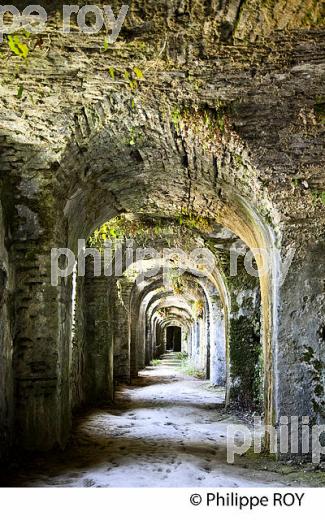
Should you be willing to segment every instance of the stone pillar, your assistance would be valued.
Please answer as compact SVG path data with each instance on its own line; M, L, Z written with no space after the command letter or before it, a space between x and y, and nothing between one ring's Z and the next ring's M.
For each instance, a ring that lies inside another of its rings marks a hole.
M104 275L102 269L102 275L98 277L94 277L94 268L92 258L88 257L85 284L85 366L84 370L85 386L85 399L89 403L112 401L114 395L113 372L113 358L114 312L112 312L112 292L111 279Z
M229 340L230 376L230 400L247 409L262 410L263 404L263 351L261 339L261 317L259 279L247 273L245 267L241 264L236 277L229 278L228 283L231 296L231 306Z
M111 315L113 321L114 335L113 344L114 342L114 379L119 381L130 382L131 378L131 367L130 344L129 332L130 328L130 296L133 284L125 279L122 278L113 280L112 295L110 303L112 311L114 309Z
M289 449L287 454L279 451L279 458L284 459L305 458L311 460L311 450L307 453L302 453L300 441L298 448L298 455L292 448L290 423L295 421L294 417L299 417L300 422L302 417L309 418L309 432L311 437L311 426L325 425L325 289L324 285L325 275L325 249L324 242L320 242L315 239L303 247L297 248L294 259L279 293L280 302L278 318L278 339L276 361L276 371L275 394L277 414L276 420L279 426L281 417L287 418L289 425ZM302 430L299 428L299 438Z
M211 333L211 341L210 366L210 378L211 384L219 386L226 386L226 339L225 322L224 311L221 307L220 302L211 304L212 309L211 313L212 317L212 322L211 326L215 329Z
M50 249L47 243L44 247L29 240L16 246L16 320L14 362L16 385L16 406L17 440L19 446L29 449L47 450L57 445L64 446L68 438L70 427L69 367L69 355L71 328L71 279L61 279L57 288L50 285ZM53 243L54 248L58 245Z

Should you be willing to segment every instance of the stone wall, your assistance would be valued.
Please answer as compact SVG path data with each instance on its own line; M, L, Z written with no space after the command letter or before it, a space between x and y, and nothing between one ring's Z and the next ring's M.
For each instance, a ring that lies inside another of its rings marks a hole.
M0 461L7 457L9 449L13 441L13 422L14 414L13 383L14 379L12 362L13 350L13 341L12 337L13 329L13 303L12 299L14 286L12 269L9 266L9 262L8 255L5 244L5 240L7 235L2 209L0 201Z

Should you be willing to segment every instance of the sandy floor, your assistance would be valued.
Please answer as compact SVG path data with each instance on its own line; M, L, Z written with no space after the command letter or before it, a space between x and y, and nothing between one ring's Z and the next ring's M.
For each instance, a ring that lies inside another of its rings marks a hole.
M240 422L238 418L231 417L223 411L223 392L209 389L207 383L182 374L175 367L159 366L143 370L133 386L119 387L114 406L97 409L77 418L71 443L65 452L34 460L21 467L12 468L1 485L12 486L45 487L49 486L72 487L227 487L275 486L289 485L284 476L270 471L264 471L245 464L228 465L226 461L226 436L228 423Z

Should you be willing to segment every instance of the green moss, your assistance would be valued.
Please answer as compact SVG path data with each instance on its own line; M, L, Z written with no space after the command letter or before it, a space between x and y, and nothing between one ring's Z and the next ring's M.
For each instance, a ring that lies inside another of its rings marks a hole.
M257 461L261 460L266 461L276 461L276 455L275 453L271 453L268 451L264 451L264 449L262 453L257 453L255 452L253 447L252 447L247 450L247 451L243 456L247 459L249 459L253 461Z
M186 210L188 209L183 208L180 213L177 217L179 225L184 226L192 230L196 229L205 233L212 231L212 227L208 219L201 215L197 215L196 213Z
M88 240L88 245L103 250L105 240L117 240L127 238L136 240L143 246L157 239L167 247L171 247L174 241L182 242L182 248L192 248L194 244L194 240L198 232L207 231L211 229L208 221L201 216L190 215L183 211L176 218L147 216L141 215L122 215L111 220L105 223L99 228L95 230ZM179 225L181 221L183 226Z
M131 146L133 146L137 143L135 141L136 137L134 128L131 128L129 131L129 140L128 144Z
M191 127L191 128L197 135L204 136L205 141L210 140L215 141L217 135L223 134L226 132L228 124L227 116L231 113L233 109L232 104L227 105L222 101L216 102L215 108L205 106L199 109L195 108L191 109L187 107L182 108L177 106L171 111L171 120L177 132L180 133L181 128L181 124L185 124Z
M239 167L243 165L243 160L241 156L237 154L236 153L233 157L234 162L237 167Z
M180 124L182 117L181 113L180 108L176 107L177 108L174 108L171 114L171 119L177 133L179 133L180 129Z
M325 472L315 468L314 471L310 471L310 464L307 472L303 464L296 465L292 464L289 465L276 460L276 454L271 454L267 451L263 451L262 453L255 453L254 448L250 448L246 453L241 456L236 457L236 464L247 469L249 468L251 471L256 470L268 471L277 473L282 476L284 482L288 485L294 485L295 487L303 485L314 487L324 487L325 483Z
M250 317L241 316L237 319L231 319L230 337L231 378L233 382L230 397L234 401L241 407L245 409L253 409L260 410L262 407L262 376L263 372L262 368L262 351L259 330L259 324L254 324Z

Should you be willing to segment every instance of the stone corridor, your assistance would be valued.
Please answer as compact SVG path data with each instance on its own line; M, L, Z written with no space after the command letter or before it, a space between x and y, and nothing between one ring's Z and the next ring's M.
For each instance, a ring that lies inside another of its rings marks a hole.
M104 32L82 33L73 15L71 32L62 32L62 1L46 2L48 21L38 33L21 29L13 36L5 35L0 49L0 465L8 477L3 484L88 486L145 485L241 485L283 483L287 477L276 471L276 464L311 464L319 472L325 457L325 240L324 115L325 47L322 2L290 0L132 0L115 44L110 44ZM277 445L276 461L261 471L262 457L256 462L245 456L232 467L225 465L225 427L229 421L250 420L256 413L264 418L263 447L270 449L270 427L280 433L283 417L288 424L289 449ZM178 368L158 363L172 347L187 371L172 373ZM297 446L291 439L297 416L300 429ZM317 429L319 445L313 447L312 428ZM24 470L16 463L17 454L28 464ZM118 14L120 2L112 0L112 10ZM305 443L302 429L309 420Z

